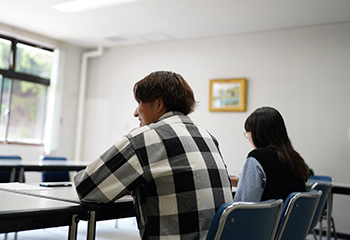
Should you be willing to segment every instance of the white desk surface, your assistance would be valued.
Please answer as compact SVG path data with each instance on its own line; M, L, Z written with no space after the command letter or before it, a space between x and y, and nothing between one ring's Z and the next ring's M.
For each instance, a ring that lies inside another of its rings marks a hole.
M70 187L42 187L38 185L41 183L29 183L31 184L23 183L0 183L0 190L5 190L13 192L40 197L43 197L58 200L76 203L82 203L78 196L73 182L63 182L66 183L70 183L73 185ZM133 200L130 195L127 195L115 201L117 202L129 202Z
M13 192L3 191L0 190L0 202L1 200L0 209L0 214L11 214L11 212L27 211L32 211L53 210L58 208L62 208L75 206L79 206L79 204L72 203L56 200L44 198L39 198L27 195L17 194Z
M68 165L73 166L86 166L90 163L89 162L83 161L75 161L71 160L67 161L47 160L8 160L0 159L0 166L13 166L17 167L26 166L48 166L53 165L66 166Z

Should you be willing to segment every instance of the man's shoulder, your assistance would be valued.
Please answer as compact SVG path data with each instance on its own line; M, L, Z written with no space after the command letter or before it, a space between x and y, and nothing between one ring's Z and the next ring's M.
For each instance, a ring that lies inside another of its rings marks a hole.
M152 130L149 126L150 125L145 125L147 126L142 126L134 129L129 132L126 136L126 137L130 139L131 138L133 138L139 135L144 134L144 133Z
M151 139L158 138L158 129L160 129L164 127L165 126L169 126L170 124L164 121L159 121L156 123L152 124L143 126L136 128L131 131L125 136L131 143L148 141Z

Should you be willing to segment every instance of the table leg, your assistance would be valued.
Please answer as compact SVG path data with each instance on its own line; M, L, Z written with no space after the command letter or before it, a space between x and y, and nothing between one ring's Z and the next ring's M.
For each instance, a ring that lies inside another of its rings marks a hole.
M95 239L96 229L96 212L94 211L90 211L90 216L88 222L87 236L87 240L93 240Z
M11 173L10 178L10 182L14 182L15 181L16 169L17 168L13 167Z
M76 214L72 216L72 221L70 226L69 227L69 238L67 239L72 240L76 240L77 238L77 229L79 220Z
M24 168L22 168L24 167L20 168L19 178L19 182L22 183L24 182Z

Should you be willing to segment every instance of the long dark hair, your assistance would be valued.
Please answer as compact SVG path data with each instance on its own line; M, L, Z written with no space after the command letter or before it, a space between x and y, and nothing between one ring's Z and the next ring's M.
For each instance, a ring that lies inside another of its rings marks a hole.
M256 148L269 148L274 150L277 154L278 159L285 170L290 172L293 176L297 177L306 181L309 176L309 171L307 166L304 160L297 151L295 151L288 136L286 127L283 119L281 114L275 109L271 107L262 107L257 109L249 116L245 122L245 129L247 132L251 132L252 139L254 144Z

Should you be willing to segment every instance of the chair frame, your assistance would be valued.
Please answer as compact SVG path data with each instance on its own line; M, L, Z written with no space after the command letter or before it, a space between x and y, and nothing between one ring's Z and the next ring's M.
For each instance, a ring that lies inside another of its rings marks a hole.
M326 215L327 221L327 226L326 239L329 240L331 239L332 214L332 204L333 206L331 189L333 184L333 178L328 176L315 175L311 176L310 175L308 182L313 184L316 183L315 190L316 188L324 186L329 187L329 191L328 192L326 197L325 195L325 202L320 210L320 211L317 217L317 223L318 221L320 226L319 233L319 240L323 240L322 239L323 232L322 221L323 220L322 213L327 205L327 211ZM315 231L313 227L310 231L313 235L315 240L317 240L316 232ZM333 224L335 239L337 239L337 235L336 234L334 225Z
M20 182L24 182L24 174L21 169L20 171L15 168L13 168L13 169L9 174L9 182L13 182L17 181ZM3 160L9 160L20 161L22 160L21 156L17 155L0 155L0 161Z
M309 230L310 227L316 211L316 209L322 194L322 191L318 191L314 190L311 192L298 192L290 193L294 195L288 200L288 198L287 197L288 202L285 203L282 212L281 219L279 223L278 229L275 240L280 240L283 236L284 231L288 223L290 217L293 212L294 207L297 200L302 197L305 198L317 198L317 201L310 220L305 233L304 240L308 234Z

